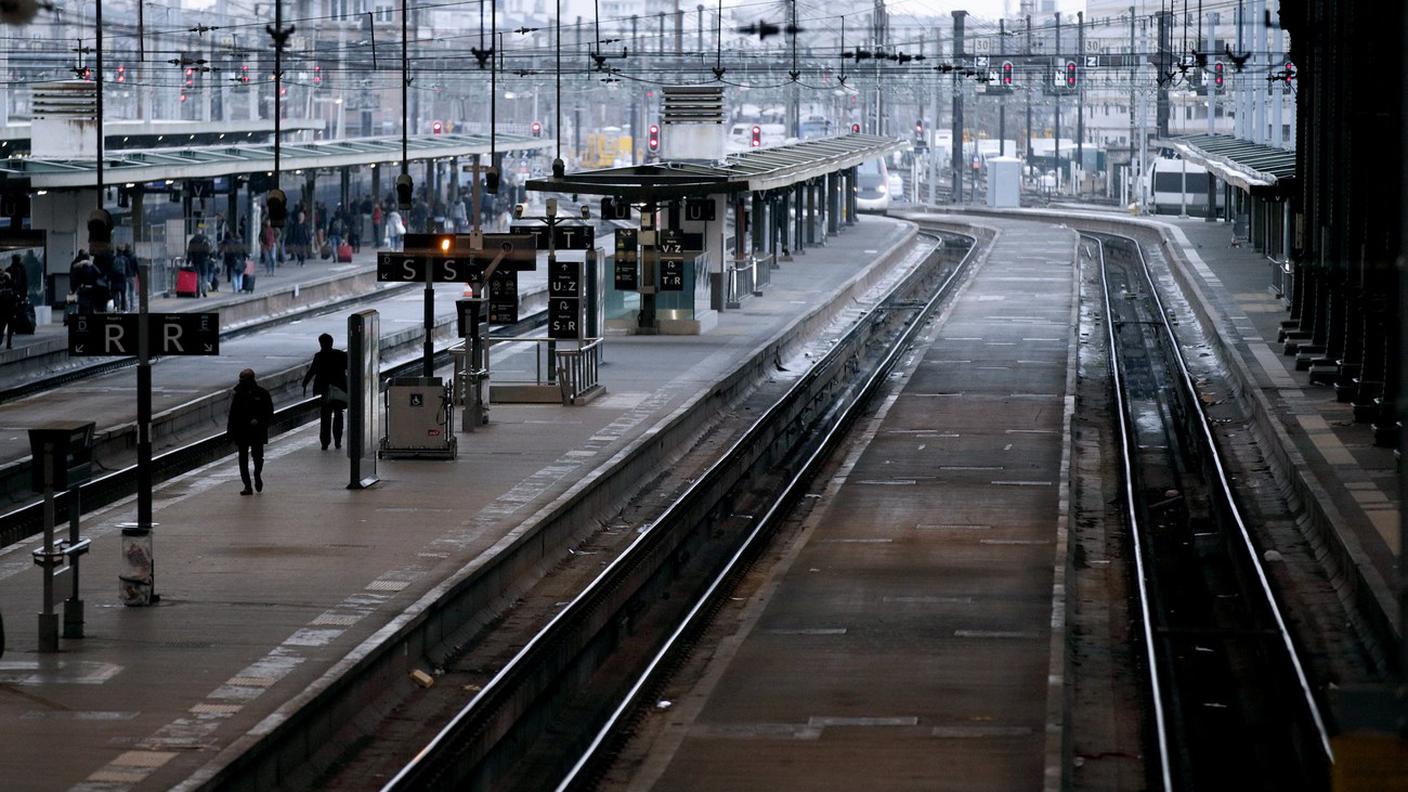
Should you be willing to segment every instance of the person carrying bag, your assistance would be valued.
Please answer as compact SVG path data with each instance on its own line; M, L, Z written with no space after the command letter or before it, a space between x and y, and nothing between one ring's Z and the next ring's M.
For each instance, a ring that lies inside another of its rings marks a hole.
M333 348L333 337L325 333L318 337L320 349L314 356L303 381L305 395L309 382L313 383L315 395L321 397L320 412L320 439L323 449L327 450L330 442L335 443L336 449L341 447L344 423L343 411L349 406L347 373L348 367L347 352Z

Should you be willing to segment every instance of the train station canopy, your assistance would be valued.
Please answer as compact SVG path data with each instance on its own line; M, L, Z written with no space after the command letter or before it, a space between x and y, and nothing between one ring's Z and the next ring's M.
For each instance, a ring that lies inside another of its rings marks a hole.
M273 165L273 143L112 150L105 152L104 180L109 184L162 182L170 180L199 179L272 172ZM402 149L399 135L302 143L282 144L280 170L285 173L306 169L392 164L400 165ZM92 187L96 184L96 161L14 157L0 161L0 179L26 179L31 189L54 189ZM412 135L407 144L408 160L415 161L489 154L490 136L479 134ZM496 152L532 150L555 145L550 138L501 133L495 139Z
M736 192L760 192L784 188L827 174L847 169L910 145L905 140L858 133L730 154L716 163L665 161L650 164L576 172L557 178L534 179L527 182L527 190L614 196L633 201L659 201Z
M1296 176L1296 151L1251 142L1227 135L1204 134L1171 138L1163 142L1190 162L1203 166L1220 179L1251 194L1283 194L1291 188Z

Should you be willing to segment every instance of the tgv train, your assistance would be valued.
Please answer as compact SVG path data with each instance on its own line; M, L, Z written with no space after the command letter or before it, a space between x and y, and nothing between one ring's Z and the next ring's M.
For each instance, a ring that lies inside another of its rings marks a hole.
M889 173L883 157L861 163L857 170L857 210L862 211L883 213L890 207L891 201Z
M1206 212L1210 176L1204 167L1177 159L1157 158L1151 163L1150 172L1143 186L1155 214L1177 214L1185 208L1188 214L1194 216L1203 216ZM1222 190L1213 190L1216 206L1221 207L1223 203Z

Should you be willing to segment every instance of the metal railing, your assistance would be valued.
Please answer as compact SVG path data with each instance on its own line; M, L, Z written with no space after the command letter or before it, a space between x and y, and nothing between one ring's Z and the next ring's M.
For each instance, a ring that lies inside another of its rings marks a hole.
M730 263L725 274L726 298L726 308L731 309L737 309L741 307L741 301L744 296L758 294L757 286L758 268L756 260L750 257L745 259L737 260Z
M562 401L565 406L573 405L591 395L601 387L599 376L603 339L595 338L587 341L575 349L557 351L557 375L562 394Z

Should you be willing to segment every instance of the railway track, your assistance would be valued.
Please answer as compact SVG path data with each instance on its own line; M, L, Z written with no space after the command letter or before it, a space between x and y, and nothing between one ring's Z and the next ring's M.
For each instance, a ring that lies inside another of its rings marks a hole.
M153 483L160 483L234 452L234 447L222 431L154 455L152 462ZM136 465L132 464L93 478L78 488L79 501L84 512L108 505L136 492ZM0 515L0 547L42 532L43 501L34 501ZM285 433L317 419L319 415L319 398L309 396L275 410L271 436ZM491 337L510 337L544 325L546 321L546 308L523 317L519 323L502 327L491 333ZM382 368L383 379L420 374L423 362L418 358ZM61 523L68 518L71 499L67 491L55 495L56 520ZM436 351L435 364L437 368L450 364L450 344Z
M1115 235L1082 233L1082 243L1100 268L1122 459L1124 508L1135 552L1134 565L1156 761L1151 763L1151 787L1166 790L1204 789L1267 790L1327 788L1333 755L1321 709L1232 487L1224 462L1163 304L1136 240Z
M775 525L784 518L820 464L839 443L934 309L954 289L975 249L972 238L962 238L969 252L950 268L942 266L943 250L936 251L867 313L668 506L637 537L515 654L383 788L388 791L438 789L570 789L588 785L658 676L693 638ZM944 234L950 244L961 239Z

